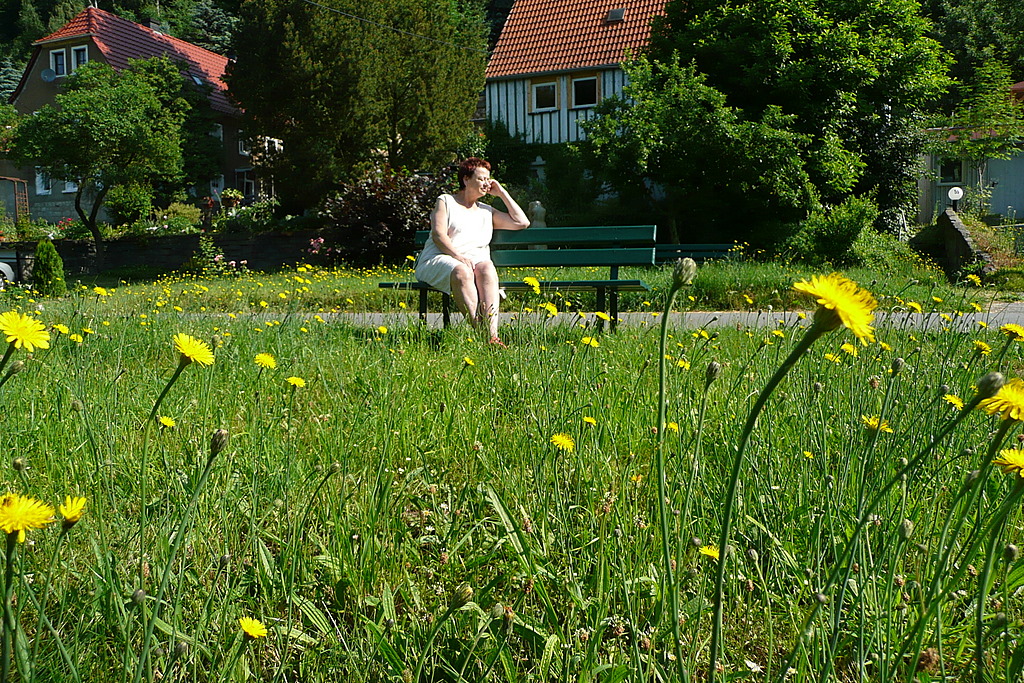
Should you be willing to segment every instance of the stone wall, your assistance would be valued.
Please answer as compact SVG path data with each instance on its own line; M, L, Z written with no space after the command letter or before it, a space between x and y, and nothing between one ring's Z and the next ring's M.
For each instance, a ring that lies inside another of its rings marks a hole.
M978 248L971 237L969 232L953 209L948 208L937 218L937 226L942 242L945 259L943 265L944 269L948 276L954 276L965 266L981 261L983 272L993 272L995 268L989 255Z
M224 255L224 261L245 262L249 270L270 271L305 260L310 242L317 234L314 230L290 233L271 233L243 236L213 235L214 244ZM104 270L119 269L141 266L148 266L165 272L180 268L199 249L199 235L162 236L122 238L105 242ZM64 262L68 277L96 272L95 246L91 240L57 240L55 245ZM36 244L32 242L4 242L1 247L7 251L17 251L27 255L29 263Z

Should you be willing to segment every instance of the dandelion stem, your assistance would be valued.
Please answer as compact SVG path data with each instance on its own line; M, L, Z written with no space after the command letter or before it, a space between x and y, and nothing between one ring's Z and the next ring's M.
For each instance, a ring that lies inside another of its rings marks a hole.
M738 442L728 485L718 546L720 555L715 579L714 612L710 650L708 677L710 683L715 681L718 652L720 648L724 602L724 590L725 568L738 482L746 447L758 419L768 399L778 385L799 359L824 332L824 329L816 324L810 328L783 363L769 380L752 407Z
M14 555L17 545L18 532L14 531L7 534L6 545L3 593L3 629L2 648L0 648L0 656L3 660L0 664L0 682L9 680L11 652L15 628L15 623L12 608L14 561Z
M659 518L661 530L665 582L671 610L671 622L676 660L681 680L686 680L687 676L683 657L679 619L679 598L675 580L669 530L667 503L667 487L665 461L665 435L667 428L667 407L666 354L668 322L674 299L682 285L675 281L668 294L661 322L661 330L659 348L658 436L658 447L656 451L656 458Z
M172 386L173 386L184 369L189 363L185 361L180 362L172 376L156 400L149 416L150 421L156 417L159 407Z
M0 370L1 372L6 365L15 348L15 344L13 341L9 343L7 348L3 356L0 360Z
M43 621L45 615L43 609L47 603L52 585L52 579L57 558L66 538L68 530L67 528L62 528L54 548L50 561L42 598L38 612L39 614L36 629L36 636L33 643L32 653L30 658L31 666L29 674L29 683L35 680L37 656L39 646L41 639L40 635L42 631Z

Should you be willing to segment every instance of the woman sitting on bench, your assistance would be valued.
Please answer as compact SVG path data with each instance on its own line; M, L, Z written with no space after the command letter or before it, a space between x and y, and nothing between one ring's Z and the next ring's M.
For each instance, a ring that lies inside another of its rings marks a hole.
M498 335L499 315L499 290L496 269L490 258L489 246L493 230L520 230L529 227L529 221L524 212L501 185L490 177L491 163L479 158L471 157L461 163L458 170L459 191L453 195L445 194L440 196L431 214L431 234L418 258L415 273L417 279L453 296L456 305L474 328L483 318L486 322L490 343L504 346ZM505 213L477 200L487 195L499 197L510 211Z

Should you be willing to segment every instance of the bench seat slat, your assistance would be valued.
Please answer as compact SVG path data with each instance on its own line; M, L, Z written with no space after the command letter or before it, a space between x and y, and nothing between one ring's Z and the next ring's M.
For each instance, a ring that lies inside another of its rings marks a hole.
M650 286L642 280L568 280L564 281L539 281L540 289L556 290L561 289L595 289L602 288L626 291L650 291ZM407 281L403 282L383 282L379 284L380 288L404 290L419 290L424 289L436 292L429 284L418 281ZM521 281L508 281L499 283L499 287L513 291L529 291L533 287Z

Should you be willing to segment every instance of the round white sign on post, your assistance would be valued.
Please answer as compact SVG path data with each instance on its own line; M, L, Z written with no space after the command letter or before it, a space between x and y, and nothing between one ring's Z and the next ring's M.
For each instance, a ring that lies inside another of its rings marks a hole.
M964 191L961 187L957 186L949 189L947 193L948 198L953 201L957 201L963 198L964 194Z

